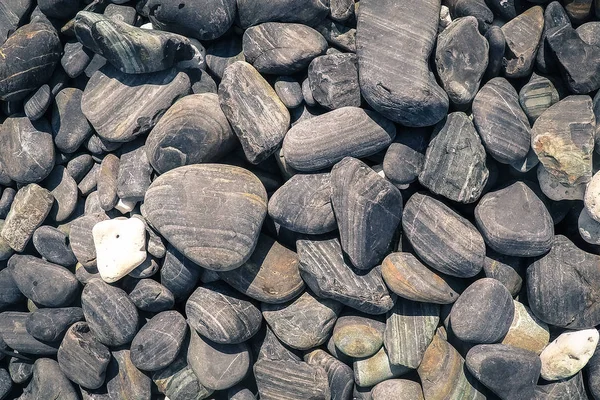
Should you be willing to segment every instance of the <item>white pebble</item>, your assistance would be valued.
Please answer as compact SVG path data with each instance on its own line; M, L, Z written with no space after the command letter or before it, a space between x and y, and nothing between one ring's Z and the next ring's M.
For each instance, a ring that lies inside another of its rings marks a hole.
M135 207L137 203L136 201L119 199L117 204L113 207L123 214L131 212Z
M587 208L583 208L578 219L578 229L581 236L586 242L593 244L600 244L600 223L592 218L591 217L586 209Z
M587 187L584 198L584 205L590 216L593 219L600 222L600 172L597 172L592 178Z
M565 332L559 336L544 349L540 355L541 362L542 366L541 371L541 377L549 381L553 381L568 378L578 373L587 363L594 353L600 335L596 329L587 329L585 330Z

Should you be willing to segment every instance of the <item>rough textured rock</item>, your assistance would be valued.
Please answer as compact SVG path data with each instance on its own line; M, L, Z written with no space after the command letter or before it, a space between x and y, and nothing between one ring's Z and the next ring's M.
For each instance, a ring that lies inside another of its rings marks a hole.
M29 313L25 312L5 311L0 314L0 337L7 346L20 353L42 356L48 356L55 355L60 343L52 342L43 342L39 341L27 332L26 325L28 319Z
M509 21L501 27L506 40L506 47L504 72L507 78L521 78L529 75L533 68L535 59L540 42L544 25L543 7L537 6L530 8Z
M312 25L326 17L329 12L329 3L321 0L311 0L307 1L301 0L278 0L267 4L259 0L237 0L237 8L240 25L243 29L268 21L289 22L296 22L308 25Z
M127 349L112 350L112 357L107 369L107 377L106 388L111 397L122 397L132 399L147 399L151 397L151 379L146 375L137 369L132 362L130 356L130 351Z
M137 202L143 200L146 192L151 183L152 168L149 162L145 149L141 142L137 140L126 144L121 148L121 152L119 170L117 182L117 193L120 200Z
M180 354L177 359L164 369L152 373L152 379L157 386L159 391L167 396L172 400L201 400L211 395L213 391L204 387L199 383L197 378L192 370L187 363L185 354Z
M69 307L67 308L43 308L36 310L30 314L26 322L26 329L29 334L41 341L52 342L61 340L68 328L73 324L84 319L83 310L79 307Z
M332 400L344 400L349 398L352 392L354 384L352 369L323 350L317 349L307 353L304 357L304 361L310 365L316 367L323 367L327 373L330 391Z
M52 110L52 129L55 146L62 152L67 153L72 153L78 150L78 148L92 136L93 130L83 113L81 107L83 93L80 89L74 88L65 88L56 94Z
M382 347L376 354L368 358L355 360L353 366L355 382L358 386L367 387L372 386L389 379L398 377L409 372L411 370L404 366L391 364L390 360L384 347Z
M384 344L384 339L385 323L377 319L372 318L366 315L356 314L352 314L342 315L336 322L331 339L335 347L336 352L340 352L349 357L358 358L370 357L377 353Z
M319 366L313 366L303 362L290 360L273 360L263 359L257 361L253 367L254 374L256 378L257 385L260 398L269 399L277 399L302 400L306 399L323 400L330 399L331 393L328 383L328 375L324 368Z
M433 48L437 33L441 4L440 0L428 0L420 3L419 7L413 7L409 1L386 0L382 1L367 0L361 3L358 15L356 40L361 92L366 101L376 110L386 117L405 126L425 126L434 125L447 114L449 103L447 94L436 82L428 66L428 60Z
M548 198L555 201L568 200L583 200L585 194L587 183L583 183L574 185L561 183L560 179L548 171L540 162L536 171L539 184L542 191Z
M515 310L514 317L508 332L502 340L502 344L524 349L539 354L549 342L550 334L548 326L534 315L530 309L519 302L514 301Z
M325 55L315 58L310 64L308 68L308 77L309 83L314 100L326 109L331 110L349 106L359 107L361 104L361 94L359 84L357 58L355 54L349 53L341 53Z
M523 110L532 124L543 112L551 106L560 100L558 91L551 80L543 76L533 73L531 78L527 84L522 87L519 93L519 102Z
M541 365L541 377L548 381L552 381L569 378L577 373L584 367L595 352L599 337L598 331L594 328L585 330L565 332L560 335L543 350L540 355Z
M146 193L144 205L146 217L151 224L162 236L187 257L202 267L218 271L231 270L237 268L247 261L255 247L267 207L267 196L263 186L256 176L244 169L235 166L214 164L199 164L176 168L156 178ZM219 227L219 232L214 231L215 221Z
M546 73L556 72L558 69L557 62L548 42L546 39L549 34L554 32L559 28L566 25L571 25L570 20L562 4L557 1L553 1L545 7L544 16L544 27L541 39L541 42L536 59L536 66L541 72Z

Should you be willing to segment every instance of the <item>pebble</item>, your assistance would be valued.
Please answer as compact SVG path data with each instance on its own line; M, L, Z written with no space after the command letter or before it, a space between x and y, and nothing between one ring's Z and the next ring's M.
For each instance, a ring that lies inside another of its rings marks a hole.
M398 133L393 141L386 151L382 165L383 170L386 179L395 184L409 184L415 181L423 169L426 150L429 143L429 132L422 128L406 128L398 132Z
M146 231L144 222L137 218L132 218L128 219L116 219L101 221L94 225L92 232L97 257L96 262L98 270L103 280L108 283L113 283L124 277L145 261L147 256L146 247Z
M520 105L518 94L511 84L504 78L499 77L491 80L485 84L477 94L473 102L473 122L488 153L497 161L504 164L510 164L521 160L526 157L531 145L531 137L530 126L526 115Z
M41 308L29 314L25 326L28 333L35 338L41 341L50 342L61 341L64 335L71 326L75 323L84 320L83 310L79 307L68 307L66 308Z
M158 173L163 173L181 166L216 161L232 151L237 142L236 137L220 107L217 94L209 93L189 95L179 100L169 108L149 134L144 147L149 162Z
M296 242L298 254L300 261L300 273L307 286L319 297L334 299L359 311L369 314L384 314L392 308L395 300L394 295L389 293L382 278L380 269L376 268L360 273L345 262L341 246L337 239L329 239L327 240L300 240Z
M159 271L160 267L156 261L151 257L147 257L142 263L131 271L128 275L129 276L136 279L142 279L151 277L155 275Z
M49 191L55 200L49 213L48 217L57 222L62 222L68 219L74 212L77 206L78 199L78 188L76 183L63 165L57 165L52 171L42 184Z
M68 153L72 153L78 150L93 134L93 130L82 111L82 103L83 91L75 88L65 88L57 93L52 111L52 129L55 145L61 152Z
M533 399L542 363L535 353L525 350L501 344L482 344L474 347L468 352L466 359L466 365L469 371L482 383L503 400Z
M324 54L327 48L327 43L324 37L314 29L308 26L300 24L273 22L267 22L248 28L243 34L243 51L247 62L253 65L260 73L271 74L289 75L306 69L312 60L320 55Z
M175 301L173 294L165 287L159 283L151 279L140 279L134 284L133 289L129 291L129 297L139 310L153 313L165 311L172 309L174 305Z
M330 355L325 351L320 349L316 349L304 355L304 361L310 365L316 367L323 367L327 373L330 391L332 400L342 400L350 398L354 385L353 372L351 368L334 357Z
M239 0L237 3L237 8L240 27L244 29L254 25L269 21L286 22L295 22L308 25L312 25L326 17L329 13L329 5L319 0L277 0L266 4L260 0Z
M273 86L276 93L285 106L289 109L292 109L301 105L303 101L303 96L301 86L299 82L292 77L286 76L279 76L276 80Z
M452 103L462 105L470 103L477 93L484 73L488 65L488 56L489 48L488 41L478 32L478 21L473 15L456 19L438 36L435 54L435 62L437 71L443 87Z
M373 386L388 379L397 378L409 372L411 370L404 366L391 364L389 357L384 347L382 347L376 354L368 358L360 359L354 361L353 366L355 383L359 386L366 387Z
M80 153L73 155L73 156L66 166L68 172L74 180L78 183L83 179L92 168L95 164L91 154Z
M23 302L25 298L19 289L14 280L10 269L7 268L0 270L0 310L4 310L12 305Z
M500 75L503 65L506 43L505 36L500 26L491 26L485 34L485 38L487 39L489 46L488 61L488 65L484 75L484 80L489 80L497 77Z
M357 59L356 55L351 53L334 54L324 55L314 58L308 67L308 78L313 98L320 105L329 110L337 109L348 106L359 107L361 104L361 95L359 83Z
M336 322L337 317L343 307L342 303L329 299L319 299L307 291L292 301L281 304L272 304L262 303L261 308L263 317L275 335L285 344L295 349L302 350L307 350L317 347L326 342Z
M118 398L123 397L129 399L151 399L151 386L152 382L150 378L135 367L131 360L130 353L128 349L111 350L112 356L107 369L107 378L106 387L107 391L111 396L111 398Z
M96 389L103 385L106 378L106 369L111 358L111 354L108 348L96 340L94 336L91 332L87 323L83 322L75 322L68 330L58 350L57 357L60 368L71 381L87 389Z
M501 343L507 345L531 351L539 355L549 342L550 336L549 328L547 324L537 318L528 307L517 301L514 301L515 311L514 318L508 331Z
M492 249L488 248L484 265L484 273L486 277L495 279L499 281L508 289L512 296L516 296L520 292L523 282L522 276L524 272L524 259L522 258L512 256L508 256L498 253Z
M256 334L260 328L262 321L262 316L259 308L243 295L222 282L212 282L197 288L190 296L185 305L185 312L190 326L201 335L218 344L238 344L246 341Z
M318 171L334 165L345 157L353 157L360 158L372 155L384 149L391 144L396 134L395 125L377 113L356 107L343 107L299 122L290 129L283 140L282 149L287 164L296 170L308 172Z
M97 193L100 207L105 211L109 211L114 208L118 200L117 189L117 181L119 169L119 158L113 154L107 154L103 159L101 163L97 178Z
M589 360L585 368L587 373L586 374L586 386L594 398L598 397L600 387L598 377L598 369L600 366L600 352L596 351ZM576 379L576 377L581 376L581 371L580 373L570 379ZM553 382L554 383L559 383L563 381Z
M600 173L595 173L592 178L587 187L585 192L584 201L585 208L591 218L599 222L600 222Z
M450 113L444 120L437 124L426 152L423 168L419 175L419 182L431 191L454 201L465 203L472 203L480 197L487 182L489 173L486 163L486 152L472 122L463 112Z
M16 190L9 187L7 187L2 190L2 195L0 199L0 217L5 219L8 214L13 201L16 194Z
M27 332L26 328L26 324L30 313L26 312L6 311L0 314L0 337L4 343L17 352L33 355L42 356L48 356L55 355L59 346L58 342L43 342L39 341Z
M50 88L46 83L37 90L26 99L24 103L24 110L25 114L30 120L34 121L40 119L45 113L51 104L53 99Z
M438 84L429 68L428 60L435 43L439 21L440 7L440 0L426 0L421 2L419 7L410 7L406 2L399 3L394 0L385 0L381 1L367 0L360 4L360 11L357 17L357 51L361 92L368 104L387 118L406 126L427 126L434 125L446 116L449 105L448 96Z
M24 389L23 394L24 398L52 398L64 400L78 400L79 396L71 381L67 378L60 368L59 364L54 360L47 358L40 358L35 361L33 368L33 377L28 386Z
M599 336L598 332L596 328L576 331L569 331L561 334L544 349L540 355L541 365L541 377L548 381L552 381L569 378L579 372L588 362L594 353L598 342Z
M502 30L506 40L506 46L504 74L508 78L521 78L529 75L532 71L539 46L544 24L544 12L542 6L534 6L512 19L502 26Z
M22 359L15 357L11 357L8 367L10 378L14 383L19 384L25 384L31 379L33 372L33 360L28 360Z
M571 25L570 19L562 5L557 1L553 1L547 5L544 12L544 27L541 39L541 42L536 59L536 67L543 73L550 73L558 71L557 61L546 39L550 33L554 32L559 28L566 25Z
M135 306L123 290L109 285L100 279L92 279L84 288L81 298L81 303L85 317L91 331L100 342L110 347L123 345L129 343L134 337L138 330L138 312Z
M533 73L531 78L527 84L522 87L519 93L519 102L523 110L529 119L530 123L534 123L541 114L551 106L560 100L558 91L551 80L543 76Z
M423 392L419 383L405 379L391 379L378 384L372 389L371 394L372 400L386 400L396 398L400 398L408 400L424 400Z
M588 243L593 244L600 244L600 223L591 217L586 209L582 209L578 219L578 227L579 233L584 240Z
M170 365L176 358L181 349L187 333L187 325L183 316L177 311L172 310L161 312L152 317L139 331L134 338L131 344L131 361L137 368L143 371L158 371Z
M165 287L173 294L176 302L180 302L188 298L195 288L200 276L201 268L182 255L182 254L170 244L167 246L166 253L160 271L160 282Z
M253 370L256 380L259 395L261 399L277 399L300 400L310 399L319 400L326 400L331 398L328 375L324 368L319 366L313 366L303 362L291 360L273 360L263 359L257 361L254 365Z
M226 68L237 61L245 61L245 57L242 46L242 38L236 35L226 35L213 43L207 48L206 61L208 70L219 79L222 79Z
M363 358L372 356L377 353L384 343L384 339L385 323L379 320L366 315L353 313L343 315L339 317L335 324L331 338L335 346L336 351L341 351L345 356L356 358Z
M241 143L246 158L253 164L257 164L273 154L283 139L290 123L290 114L271 86L251 64L242 61L238 61L228 66L225 71L218 90L219 102L224 113Z
M260 330L250 343L254 346L254 350L256 354L256 361L264 360L277 361L300 361L301 359L297 352L282 343L275 335L266 324L265 328Z
M565 400L570 399L581 400L585 400L589 398L584 385L584 380L580 372L571 378L567 379L544 384L538 385L535 392L536 400L548 399L549 400Z
M214 392L206 388L199 383L197 377L187 363L185 356L180 353L176 359L164 369L152 373L152 378L158 389L162 393L172 400L201 400L210 396Z
M94 54L92 51L85 47L78 40L66 42L64 48L64 53L61 59L61 65L65 73L71 78L75 78L82 74L91 61Z
M72 251L79 263L81 263L83 267L96 270L96 250L92 230L95 225L100 222L109 219L105 213L95 213L93 214L88 214L78 217L70 223L70 229L69 238Z
M585 183L577 184L574 186L570 184L563 184L556 176L552 174L545 168L543 164L539 164L537 167L537 176L540 187L544 195L545 195L550 199L555 201L570 200L583 200L585 193L587 184Z
M117 194L120 200L124 202L132 202L142 201L147 190L151 183L151 178L152 168L149 162L145 148L140 141L134 141L124 145L121 149L121 153L117 183Z

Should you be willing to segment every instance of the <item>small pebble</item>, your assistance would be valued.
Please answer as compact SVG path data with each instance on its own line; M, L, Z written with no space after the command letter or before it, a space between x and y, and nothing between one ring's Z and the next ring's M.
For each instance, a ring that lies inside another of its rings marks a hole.
M353 53L345 54L341 53L320 56L314 59L310 64L308 68L308 77L312 95L315 101L320 105L329 110L332 110L348 106L360 107L361 103L361 96L358 76L357 57Z
M129 297L139 310L154 313L165 311L173 308L175 302L173 294L165 287L159 283L151 279L141 279L136 282L131 291L129 291Z
M353 314L343 315L336 321L333 331L332 338L336 348L336 351L340 351L349 357L358 358L370 357L377 353L384 343L384 339L385 323L377 319L371 318L367 315Z
M368 358L356 360L353 364L355 383L359 386L366 387L373 386L379 383L392 378L397 378L409 372L411 370L405 366L395 365L391 364L387 352L383 346L376 354Z
M585 330L566 332L560 335L545 348L540 354L540 358L542 366L541 371L541 377L548 381L552 381L569 378L577 373L584 367L595 352L599 337L597 329L587 329Z
M41 118L52 103L53 97L51 93L50 88L46 83L37 90L26 99L24 105L24 111L26 115L29 119L33 121L37 120Z

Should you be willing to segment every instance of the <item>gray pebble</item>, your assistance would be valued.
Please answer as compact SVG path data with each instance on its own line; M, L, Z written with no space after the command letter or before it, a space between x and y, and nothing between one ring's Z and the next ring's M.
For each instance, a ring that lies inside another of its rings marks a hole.
M10 210L12 204L16 195L16 190L10 187L7 187L2 190L2 195L0 198L0 218L6 218Z
M186 300L195 288L200 276L201 268L182 255L179 251L169 244L160 270L160 283L164 286L173 294L176 302Z
M503 65L506 43L503 31L500 26L491 26L485 34L485 38L487 39L489 45L488 62L488 66L484 75L484 80L487 80L495 78L499 76Z
M342 23L326 19L315 25L315 29L332 45L349 52L356 52L356 29L345 25Z
M139 310L155 313L172 309L175 301L173 294L165 287L159 283L151 279L142 279L137 281L133 287L129 292L129 297Z
M528 83L522 87L519 93L519 101L522 108L531 123L534 123L537 118L548 108L559 101L559 94L551 80L547 78L534 73Z
M425 154L429 142L430 136L428 131L422 128L406 128L398 132L393 142L386 151L382 166L386 179L395 184L408 184L414 182L422 171L425 160Z
M0 314L0 338L12 349L20 353L44 356L55 355L59 346L56 342L48 343L39 341L27 332L26 328L26 324L29 316L28 312L5 311Z
M329 382L327 373L323 367L310 365L304 362L288 360L274 360L262 359L255 363L253 369L257 384L259 395L261 399L277 399L300 400L310 399L317 400L326 400L331 398L331 392L329 386Z
M152 381L148 376L136 368L131 359L131 352L127 349L112 350L112 356L107 369L107 378L106 387L111 399L121 399L119 398L131 399L148 400L152 398L151 390Z
M327 109L332 110L347 106L352 106L359 107L361 104L361 96L358 77L357 55L340 53L336 54L326 55L315 58L310 64L308 68L308 77L312 94L316 102Z
M94 54L92 51L85 47L77 40L65 43L64 49L64 53L61 59L61 65L67 75L71 78L75 78L82 74L91 61Z
M335 352L340 352L347 357L358 358L363 358L372 356L380 350L384 343L384 339L385 323L378 319L372 318L367 315L363 315L355 313L348 313L339 317L335 324L332 336L332 340L335 347Z
M145 148L140 141L134 141L124 145L121 151L117 180L117 194L119 198L123 200L140 201L144 199L144 196L151 182L151 178L152 168L149 162Z
M214 42L207 48L206 61L208 69L213 74L219 79L222 79L226 68L237 61L245 61L245 56L242 47L242 38L236 35L227 35Z
M316 349L304 355L304 361L310 365L316 367L321 367L325 369L328 377L331 396L331 400L345 400L350 398L354 385L353 372L351 368L330 355L325 351L320 349Z
M312 107L317 106L317 102L315 100L313 96L311 87L310 86L310 82L308 76L302 83L302 92L304 100L307 105Z
M107 154L101 162L97 178L97 193L100 207L105 211L108 211L114 208L118 201L117 188L120 161L118 157L113 154Z
M66 168L61 165L57 165L46 179L44 180L43 185L52 195L55 201L53 204L48 216L57 222L62 222L66 220L72 215L76 208L78 200L78 185L68 172Z
M491 249L487 249L487 253L484 266L484 273L486 277L495 279L499 281L508 289L512 296L516 296L520 291L522 286L523 280L521 276L525 272L524 259L518 257L502 255Z
M43 116L50 105L52 103L53 97L51 93L50 88L47 84L44 84L36 91L27 98L24 103L24 110L25 114L30 120L34 121L39 119Z
M95 214L88 214L81 216L70 222L70 229L69 238L72 251L79 263L81 263L84 268L96 268L96 253L94 239L93 241L92 229L96 223L109 219L109 217L104 213L97 213Z
M504 73L507 78L521 78L530 75L533 68L540 42L544 25L544 12L542 7L538 6L534 6L512 19L502 26L502 30L506 40L506 51L504 60Z
M74 152L87 140L92 136L93 130L82 111L82 100L83 92L75 88L63 88L56 96L52 113L52 128L55 146L62 152L69 153Z
M28 333L37 339L41 341L49 342L60 341L69 327L73 324L84 319L84 315L82 309L78 307L70 307L66 308L43 308L33 311L28 317L25 325Z
M11 357L9 362L8 369L10 375L10 379L17 384L25 384L32 377L33 373L33 360L28 360L16 357Z
M47 358L40 358L35 361L33 369L33 377L28 386L24 389L23 396L25 398L39 399L44 398L51 398L65 400L78 400L79 396L71 381L67 378L60 368L59 364L54 360Z
M0 310L4 310L18 303L22 303L25 298L19 289L14 280L10 269L6 268L0 270Z
M185 354L180 354L175 361L163 369L152 373L152 378L158 389L162 393L172 400L201 400L206 398L211 395L213 391L204 387L199 382L195 374L191 368L187 363Z
M91 155L85 153L81 153L76 155L68 162L66 166L67 170L74 180L78 183L83 179L94 165L94 161Z
M287 76L279 76L274 83L274 87L275 91L280 99L288 109L291 109L297 107L303 103L303 97L301 85L294 78Z

